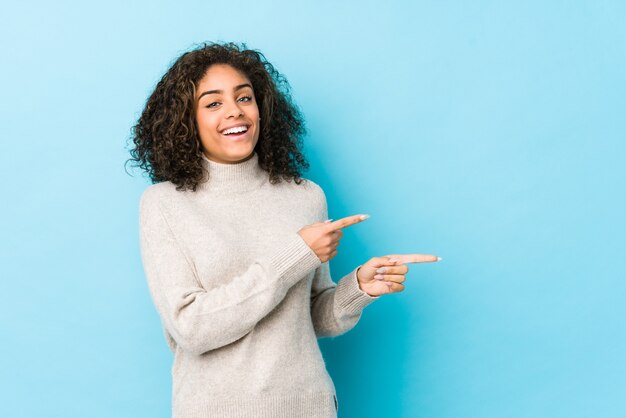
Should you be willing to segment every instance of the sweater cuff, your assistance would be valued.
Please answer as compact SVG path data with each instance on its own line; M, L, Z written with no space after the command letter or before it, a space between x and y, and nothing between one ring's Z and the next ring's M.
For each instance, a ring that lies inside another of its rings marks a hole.
M345 311L354 314L359 314L363 309L363 308L379 298L381 296L371 296L360 289L357 277L357 270L362 266L359 266L350 273L342 279L341 279L337 285L335 296L339 306Z
M312 249L306 243L298 233L294 233L288 237L279 250L270 257L270 263L276 272L277 276L288 282L291 285L295 284L297 281L321 265L321 261Z

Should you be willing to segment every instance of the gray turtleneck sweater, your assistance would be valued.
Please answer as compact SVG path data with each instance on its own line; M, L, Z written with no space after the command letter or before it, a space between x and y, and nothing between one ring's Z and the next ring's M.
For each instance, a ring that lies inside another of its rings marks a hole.
M327 370L317 342L318 337L341 335L355 326L364 307L375 299L359 289L355 269L336 284L331 280L328 263L322 263L297 232L303 226L327 219L327 204L323 190L311 181L270 184L268 174L260 167L256 152L251 159L237 164L220 164L204 158L205 180L196 191L177 191L172 183L165 182L149 186L140 199L140 233L142 258L149 289L163 326L166 340L174 356L172 368L172 405L174 418L237 417L263 418L336 417L337 405L335 388Z

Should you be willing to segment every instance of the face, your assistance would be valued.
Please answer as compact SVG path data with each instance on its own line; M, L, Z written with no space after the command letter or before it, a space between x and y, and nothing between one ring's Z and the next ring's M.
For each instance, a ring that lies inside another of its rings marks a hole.
M259 136L259 112L251 82L247 77L229 65L223 64L215 64L210 66L198 84L196 91L196 118L200 139L203 146L205 155L212 161L230 164L244 161L252 156Z

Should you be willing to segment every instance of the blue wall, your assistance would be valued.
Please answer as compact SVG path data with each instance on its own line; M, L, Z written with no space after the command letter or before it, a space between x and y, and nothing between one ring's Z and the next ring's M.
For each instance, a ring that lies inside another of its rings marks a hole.
M148 183L142 176L128 177L123 168L129 131L151 89L176 55L203 39L244 41L262 51L288 78L310 127L305 149L313 167L306 175L327 190L331 218L369 212L371 220L347 230L331 269L335 280L371 257L396 252L434 253L445 258L441 263L411 266L405 293L388 296L368 307L357 328L342 337L320 341L327 364L338 390L341 417L626 417L626 242L626 3L620 1L448 2L284 1L264 2L141 2L15 2L1 6L0 42L2 54L0 111L2 194L0 209L0 332L0 415L8 417L168 417L170 405L170 355L145 283L139 254L137 224L138 198Z

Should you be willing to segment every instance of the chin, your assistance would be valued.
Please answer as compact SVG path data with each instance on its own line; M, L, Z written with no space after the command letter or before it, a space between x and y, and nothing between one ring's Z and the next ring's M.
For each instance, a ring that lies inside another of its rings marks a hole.
M253 147L245 151L242 151L229 154L229 160L232 162L237 162L245 160L251 157L254 152L254 148Z

